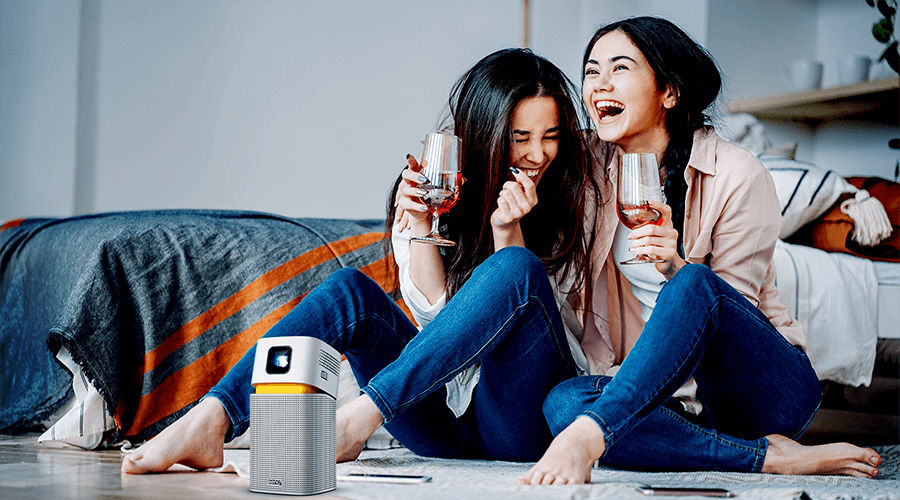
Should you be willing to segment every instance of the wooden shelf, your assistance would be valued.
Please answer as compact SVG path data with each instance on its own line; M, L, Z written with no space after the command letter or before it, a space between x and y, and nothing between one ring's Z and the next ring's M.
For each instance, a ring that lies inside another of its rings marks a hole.
M761 119L776 120L793 120L816 123L826 120L843 119L855 119L894 124L900 123L900 79L894 77L881 80L865 82L859 84L744 100L728 103L727 108L730 113L749 113Z

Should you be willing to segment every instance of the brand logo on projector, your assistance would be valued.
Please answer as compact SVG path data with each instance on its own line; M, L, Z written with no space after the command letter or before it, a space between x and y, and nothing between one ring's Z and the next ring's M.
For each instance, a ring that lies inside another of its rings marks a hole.
M283 485L281 480L275 479L267 479L267 484L271 486L276 486L280 487Z

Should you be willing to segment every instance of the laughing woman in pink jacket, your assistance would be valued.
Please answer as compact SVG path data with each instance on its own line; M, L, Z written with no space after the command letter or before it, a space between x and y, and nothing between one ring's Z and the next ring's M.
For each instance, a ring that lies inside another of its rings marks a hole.
M865 478L876 477L880 458L876 452L844 443L805 447L793 441L805 431L820 405L821 387L804 350L805 334L781 303L774 282L773 253L780 226L778 203L770 176L754 155L717 137L703 113L720 92L720 73L707 53L674 24L656 17L632 18L600 28L588 44L583 63L583 99L597 132L593 140L601 202L589 289L582 300L584 334L581 343L592 373L558 384L545 401L544 412L555 438L541 460L519 481L531 484L581 483L588 479L595 460L614 467L659 470L717 470L792 474L842 474ZM663 217L660 225L647 224L630 231L616 220L616 166L622 153L655 153L661 166L659 171L665 202L657 206ZM649 254L664 260L654 265L619 265L634 254Z

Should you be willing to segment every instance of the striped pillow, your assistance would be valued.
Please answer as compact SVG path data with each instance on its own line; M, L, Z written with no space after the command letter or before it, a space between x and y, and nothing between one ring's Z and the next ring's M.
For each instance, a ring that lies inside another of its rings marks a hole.
M843 192L855 192L857 190L842 177L833 171L819 167L811 163L760 154L760 159L768 169L773 179L781 208L782 222L779 237L783 239L791 235L801 227L817 218L828 210L838 199Z

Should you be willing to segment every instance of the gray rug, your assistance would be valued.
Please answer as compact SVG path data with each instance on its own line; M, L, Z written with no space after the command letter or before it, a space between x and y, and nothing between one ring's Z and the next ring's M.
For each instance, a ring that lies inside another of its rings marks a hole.
M878 479L868 480L836 476L788 476L761 474L712 472L650 473L598 468L593 471L591 484L575 486L516 486L515 480L528 470L531 464L471 460L458 460L423 458L403 449L365 450L358 461L338 465L338 474L357 472L427 475L433 477L432 482L419 485L364 484L339 482L338 487L332 494L346 498L426 498L433 500L448 498L513 498L644 499L649 498L635 491L636 485L714 487L730 489L738 498L807 499L819 500L856 499L900 499L900 445L876 448L884 459Z

